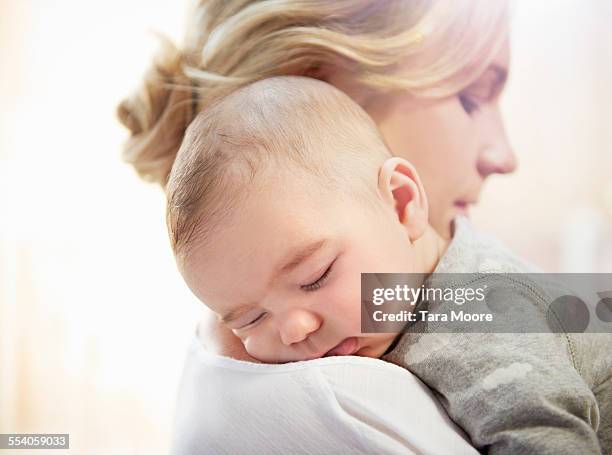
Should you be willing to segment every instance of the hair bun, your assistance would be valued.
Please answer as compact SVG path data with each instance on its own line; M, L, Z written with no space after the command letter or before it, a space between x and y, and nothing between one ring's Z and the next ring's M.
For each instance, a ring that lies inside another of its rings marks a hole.
M154 59L152 67L145 74L141 87L119 104L117 114L121 123L129 129L131 134L123 148L123 159L134 167L141 178L158 183L164 187L186 129L193 117L192 88L189 78L185 75L182 68L183 60L181 52L167 39L160 36L162 44Z

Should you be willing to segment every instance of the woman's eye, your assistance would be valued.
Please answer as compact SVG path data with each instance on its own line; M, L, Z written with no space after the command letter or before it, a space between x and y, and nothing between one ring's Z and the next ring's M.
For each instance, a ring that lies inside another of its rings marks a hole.
M302 285L301 288L305 291L313 291L319 289L327 280L331 271L333 265L335 261L329 265L329 266L323 274L316 280L312 283L306 285Z
M475 111L478 110L479 106L478 102L477 102L470 97L466 95L459 95L459 99L462 106L464 110L467 114L471 114Z

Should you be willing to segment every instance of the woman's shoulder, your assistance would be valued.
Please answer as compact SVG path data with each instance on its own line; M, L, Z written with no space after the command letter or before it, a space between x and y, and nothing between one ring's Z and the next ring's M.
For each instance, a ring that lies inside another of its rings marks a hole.
M466 217L456 217L453 223L453 237L447 249L436 268L435 273L536 273L540 271L537 267L520 257L497 238L489 234L476 229Z
M194 335L185 364L176 408L172 454L219 453L319 453L448 453L453 449L457 453L475 453L460 431L450 420L433 395L422 382L407 370L379 359L351 356L339 356L282 364L261 364L218 355L207 350L198 337Z

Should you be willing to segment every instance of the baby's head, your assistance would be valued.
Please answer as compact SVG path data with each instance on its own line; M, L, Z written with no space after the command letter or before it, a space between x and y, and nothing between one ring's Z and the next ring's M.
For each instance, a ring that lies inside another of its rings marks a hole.
M168 198L167 223L178 267L191 290L241 339L250 355L265 362L283 362L310 359L333 354L354 354L379 358L392 342L396 334L361 334L360 272L431 272L437 260L437 238L427 223L426 194L412 165L401 158L392 157L370 117L345 94L324 82L304 77L279 77L259 81L230 94L199 114L188 128L166 186Z

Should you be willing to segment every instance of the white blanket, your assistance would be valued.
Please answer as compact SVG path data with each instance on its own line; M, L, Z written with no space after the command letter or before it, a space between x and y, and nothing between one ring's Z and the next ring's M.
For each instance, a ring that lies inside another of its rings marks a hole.
M461 431L447 416L430 391L413 375L400 367L375 359L360 357L335 357L278 365L255 364L209 354L195 338L187 357L177 406L171 455L222 454L406 454L415 453L438 454L476 454Z

